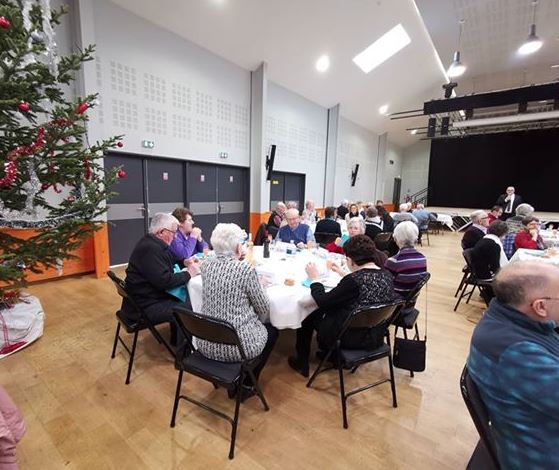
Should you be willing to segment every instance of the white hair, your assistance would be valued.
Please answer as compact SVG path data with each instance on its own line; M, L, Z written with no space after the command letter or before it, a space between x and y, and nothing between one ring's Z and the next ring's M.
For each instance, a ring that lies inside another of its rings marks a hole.
M278 202L276 205L276 208L283 208L284 210L286 209L286 205L282 202Z
M529 216L533 214L535 210L534 207L529 204L525 203L519 204L515 211L517 216Z
M415 206L417 207L415 208L420 210L425 208L424 204L420 203L419 203Z
M484 218L488 217L488 215L486 211L482 210L476 210L470 214L470 219L473 223L477 223L480 220Z
M298 210L299 204L297 201L289 201L287 204L287 208L290 209L294 209Z
M407 211L408 207L408 204L406 203L401 203L399 206L399 210L400 212Z
M300 215L298 210L294 208L291 208L286 211L285 216L287 218L292 218L296 216L299 217Z
M154 234L162 230L162 229L173 230L179 225L178 219L172 215L168 213L164 213L160 212L155 214L152 219L148 230L150 234Z
M312 200L307 200L305 204L306 209L307 208L311 205L314 206L314 201Z
M210 241L215 253L218 255L226 255L230 256L236 254L238 247L244 240L245 232L237 225L233 223L218 223L214 229L211 235Z
M349 200L345 199L343 201L342 199L342 204L343 206L347 206L349 204Z
M366 226L364 220L359 217L353 217L351 218L350 218L347 224L347 226L348 230L351 226L359 226L360 231L360 235L365 233Z
M419 233L418 228L416 224L410 221L403 221L398 224L394 229L393 236L399 248L408 247L413 247L418 238Z

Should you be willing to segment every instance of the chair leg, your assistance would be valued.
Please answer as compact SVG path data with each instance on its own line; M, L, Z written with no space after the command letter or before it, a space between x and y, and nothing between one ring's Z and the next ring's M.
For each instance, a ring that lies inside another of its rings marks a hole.
M175 427L176 413L177 413L180 396L180 392L182 383L183 371L184 370L180 369L178 377L176 390L175 397L172 414L172 418L171 421L170 426L174 428Z
M417 340L419 340L419 332L418 327L416 322L415 327L415 337L413 337Z
M428 231L426 232L428 245L429 247L430 245L429 232Z
M310 387L319 373L322 367L326 362L332 354L332 350L329 350L328 352L323 359L322 359L312 375L306 385L306 387Z
M391 354L389 352L388 357L389 365L390 379L391 387L393 402L393 407L395 408L398 406L397 403L396 389L395 382L394 372L392 358Z
M243 384L245 375L242 373L239 379L239 383L237 389L236 399L235 410L234 418L232 423L231 440L229 455L229 459L234 459L234 453L239 415L241 401L242 389L243 389L242 384Z
M464 273L457 289L454 295L454 297L457 297L458 294L463 287L465 281L467 277L467 273Z
M467 285L465 282L464 285L460 294L453 310L455 313L462 299L465 295L466 287L467 289Z
M474 285L471 290L467 299L466 301L467 305L471 299L473 294L475 290L475 287L477 286Z
M111 357L111 359L114 359L116 353L116 349L118 342L119 334L121 325L120 322L117 322L117 326L115 336L112 352Z
M129 362L126 380L124 384L129 384L130 382L131 371L133 366L134 359L137 342L139 332L137 329L134 334L132 349L131 349Z
M343 370L343 369L340 363L338 366L340 385L340 395L342 408L343 424L344 429L348 429L347 413L346 400L344 383Z
M269 411L269 407L257 380L252 370L249 370L248 373L250 377L257 394L261 401L265 410L265 411Z

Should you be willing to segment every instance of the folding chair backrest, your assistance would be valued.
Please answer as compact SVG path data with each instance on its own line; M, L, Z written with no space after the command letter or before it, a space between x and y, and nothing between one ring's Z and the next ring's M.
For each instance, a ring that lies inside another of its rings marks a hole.
M254 241L254 245L258 246L263 245L264 240L266 237L267 228L267 224L263 223L262 222L259 226L255 235Z
M463 251L463 256L470 271L472 273L474 277L477 277L473 258L473 254L474 248L470 248Z
M390 304L384 304L358 309L347 319L342 331L353 328L371 328L378 327L384 324L388 325L395 315L395 313L399 307L403 305L404 301L400 301Z
M416 302L422 288L426 285L430 278L430 273L426 272L420 282L418 282L414 288L410 291L406 297L405 301L407 306L413 306Z
M393 234L390 232L381 232L376 236L374 241L377 246L379 245L377 244L386 244L390 242L392 238Z
M466 364L463 370L460 381L460 386L463 398L478 432L496 468L500 468L498 461L496 447L492 432L490 425L490 418L485 405L482 399L477 386L470 375Z
M212 342L229 345L234 345L238 347L244 361L245 355L240 340L234 328L230 323L201 314L193 312L181 306L175 306L173 312L178 323L185 329L188 335Z
M321 245L325 245L334 242L338 236L337 234L321 232L317 232L314 234L316 242Z
M108 271L107 274L115 286L117 292L123 299L123 309L128 312L137 314L139 318L143 318L143 312L138 306L134 300L131 296L127 291L125 282L120 278L112 271Z

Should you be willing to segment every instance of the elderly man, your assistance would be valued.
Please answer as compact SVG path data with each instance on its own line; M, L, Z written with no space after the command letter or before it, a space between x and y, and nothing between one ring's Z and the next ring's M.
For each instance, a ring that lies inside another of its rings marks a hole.
M177 233L179 222L174 216L166 213L158 213L152 218L149 229L149 233L139 240L132 252L126 272L126 286L129 293L148 318L155 324L169 322L175 332L175 325L172 313L173 308L181 302L166 291L177 287L184 286L191 278L199 273L199 267L196 261L176 259L169 248ZM176 263L187 265L187 272L174 272L174 267ZM123 308L126 313L131 312L124 303ZM179 341L178 346L183 342Z
M345 219L346 214L349 212L348 205L349 207L349 201L346 199L344 199L341 204L337 209L337 216L338 218Z
M279 229L276 239L287 243L291 242L295 243L298 248L305 248L309 241L315 242L314 236L309 226L305 224L300 223L300 217L297 209L288 209L285 214L287 224Z
M394 214L393 218L394 222L394 226L396 226L400 223L404 221L410 221L418 225L418 220L414 215L409 212L409 208L408 203L402 203L399 207L399 213Z
M343 236L342 235L341 228L340 224L336 220L336 207L330 206L325 208L325 218L319 221L316 226L315 233L326 233L335 234L339 237Z
M464 250L474 247L480 239L481 240L485 236L489 222L488 215L485 211L481 210L476 210L470 214L471 225L464 233L461 244Z
M276 236L280 227L282 224L287 207L283 202L278 202L275 208L272 212L269 218L267 226L268 233L273 236Z
M506 190L506 194L501 194L495 203L503 208L502 220L506 220L514 214L516 209L522 202L521 196L517 195L513 186L509 186Z
M502 268L493 282L495 298L477 325L472 336L468 365L470 375L478 387L483 401L487 408L495 438L500 467L504 469L555 469L559 468L559 359L559 336L555 330L559 321L559 267L536 261L519 261Z

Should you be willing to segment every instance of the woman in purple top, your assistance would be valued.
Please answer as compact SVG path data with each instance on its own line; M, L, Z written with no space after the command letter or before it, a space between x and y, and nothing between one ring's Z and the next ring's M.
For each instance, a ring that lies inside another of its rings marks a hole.
M197 227L194 227L193 214L188 208L176 208L172 214L179 222L179 229L173 241L170 246L170 250L177 259L188 259L197 253L201 253L208 245L203 239L201 229Z

